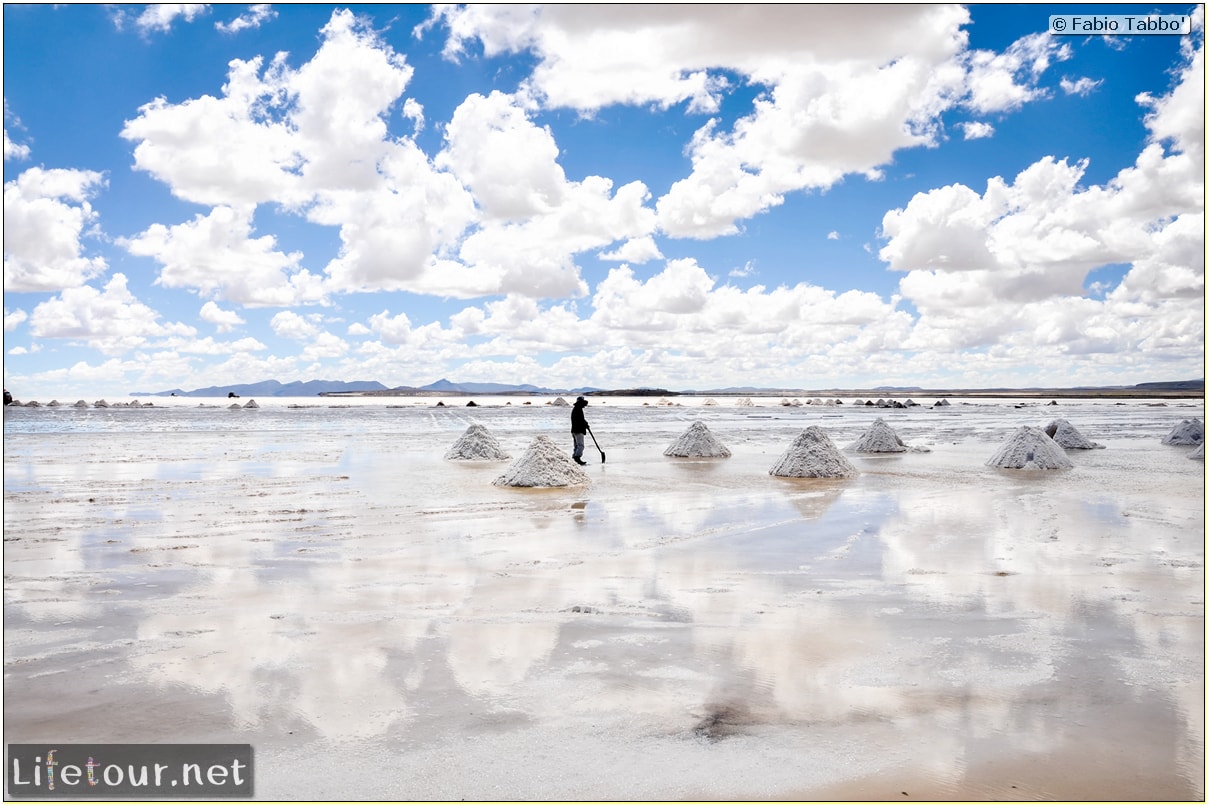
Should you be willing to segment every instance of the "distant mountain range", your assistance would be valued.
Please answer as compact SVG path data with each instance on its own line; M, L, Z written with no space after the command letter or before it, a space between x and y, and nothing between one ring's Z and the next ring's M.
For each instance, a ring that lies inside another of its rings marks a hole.
M356 394L370 396L461 394L610 394L626 396L694 394L741 395L776 395L838 390L781 389L753 387L732 387L719 389L674 391L648 388L607 390L593 387L566 388L558 389L522 384L476 383L456 383L444 378L422 387L388 387L376 381L357 381L351 382L320 380L285 382L268 380L257 383L207 387L191 390L174 389L160 392L132 392L131 397L177 396L184 397L227 397L232 394L241 397L308 397L322 395ZM1132 386L1072 387L1063 390L1004 388L968 389L926 389L919 387L899 387L881 386L863 390L845 390L854 393L875 392L892 393L1020 393L1034 391L1050 394L1056 391L1134 394L1172 392L1204 392L1204 378L1195 380L1145 383Z

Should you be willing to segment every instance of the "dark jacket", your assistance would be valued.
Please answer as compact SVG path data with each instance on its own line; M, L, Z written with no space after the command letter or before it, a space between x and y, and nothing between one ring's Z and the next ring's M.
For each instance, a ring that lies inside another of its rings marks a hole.
M588 426L584 413L584 407L579 405L574 405L571 415L571 433L587 434Z

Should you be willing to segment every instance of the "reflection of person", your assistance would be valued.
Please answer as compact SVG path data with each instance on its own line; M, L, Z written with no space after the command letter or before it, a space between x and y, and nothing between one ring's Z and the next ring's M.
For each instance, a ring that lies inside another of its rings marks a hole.
M582 458L586 433L590 430L584 414L584 408L589 404L583 396L579 396L573 406L571 416L571 431L573 438L573 450L572 457L574 461L581 465L587 464Z

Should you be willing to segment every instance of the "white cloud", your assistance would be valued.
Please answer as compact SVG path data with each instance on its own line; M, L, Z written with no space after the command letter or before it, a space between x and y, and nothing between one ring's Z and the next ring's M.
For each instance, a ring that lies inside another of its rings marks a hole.
M103 257L85 257L81 240L98 219L89 201L106 183L102 174L90 171L30 168L4 185L4 287L9 292L52 291L78 286L105 271L108 265Z
M975 121L959 122L958 126L963 132L965 140L979 139L989 137L994 134L994 127L988 123Z
M597 255L600 260L611 261L617 261L635 264L640 264L664 257L653 239L650 235L627 240L616 249L602 252Z
M231 34L237 33L244 30L259 28L264 22L271 21L277 17L277 12L273 10L271 4L253 4L248 7L247 11L228 23L220 21L215 23L215 28L221 32Z
M326 295L321 278L300 267L301 254L275 251L276 239L270 235L252 238L251 209L219 206L206 215L199 214L190 222L169 227L157 223L133 238L118 241L133 254L153 258L163 265L157 284L170 288L189 288L204 296L220 297L230 301L253 306L278 306L322 302Z
M830 231L826 236L828 240L840 240L840 235L838 231Z
M1094 80L1087 77L1082 77L1073 81L1065 77L1060 80L1060 88L1068 95L1077 95L1084 96L1088 95L1101 85L1103 80Z
M210 4L183 4L159 3L147 5L144 10L136 19L135 23L137 28L144 34L154 32L167 32L176 20L182 19L186 22L191 22L196 18L208 12Z
M18 309L11 311L6 307L4 309L4 332L10 332L14 330L28 319L28 315L24 310Z
M271 320L270 325L275 334L287 338L302 340L308 339L320 333L320 329L311 318L305 317L291 311L283 311L274 315Z
M101 291L89 286L64 289L58 296L37 305L30 316L29 325L31 334L37 338L67 339L84 342L89 346L108 354L117 355L145 345L157 337L195 335L195 329L182 323L160 324L158 313L137 299L128 291L126 275L116 272Z
M30 156L31 150L28 145L15 143L10 137L7 127L3 130L3 158L6 160L10 159L21 160L26 159Z
M1070 46L1047 33L1037 33L1025 36L1013 43L1002 53L983 51L972 51L967 58L969 73L969 96L965 104L980 114L1010 111L1018 108L1027 102L1046 96L1046 91L1036 85L1036 80L1049 66L1052 61L1065 61L1073 55Z
M235 312L221 309L213 300L206 302L199 311L199 319L215 325L218 333L227 333L246 322Z
M1104 185L1083 186L1086 163L1044 157L1009 181L992 177L982 195L960 184L917 194L906 207L886 213L882 229L887 242L879 254L892 270L905 271L899 290L921 313L904 347L934 355L978 348L990 351L986 371L1030 362L1047 364L1048 377L1061 379L1060 364L1074 356L1089 356L1090 365L1110 357L1145 355L1149 361L1185 361L1203 348L1204 254L1203 57L1200 50L1190 55L1177 86L1163 98L1140 97L1138 102L1153 109L1145 119L1154 136L1135 161ZM1101 266L1126 264L1130 268L1114 289L1097 282L1093 292L1084 289L1090 274Z

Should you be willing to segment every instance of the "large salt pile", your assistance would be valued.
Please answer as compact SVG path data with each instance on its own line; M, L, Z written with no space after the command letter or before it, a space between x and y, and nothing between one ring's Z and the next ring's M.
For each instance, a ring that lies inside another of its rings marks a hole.
M559 396L553 401L551 405L563 407L566 407L570 405L563 397Z
M461 436L450 448L443 457L447 460L486 460L499 461L511 458L509 454L503 450L501 446L494 436L489 433L485 426L476 423L469 426Z
M891 453L906 452L908 449L892 428L881 418L877 418L858 440L851 444L848 449L856 452L873 453Z
M585 484L589 482L589 478L573 461L570 457L559 449L549 437L540 434L533 441L522 456L503 474L494 480L493 484L499 486L528 487L561 487Z
M745 397L738 400L737 399L736 406L741 407L750 407L754 405L750 397Z
M1063 448L1042 430L1031 426L1020 426L986 464L995 467L1013 469L1041 469L1045 470L1064 469L1074 467Z
M664 456L681 457L699 457L718 458L731 456L731 452L717 440L702 421L695 421L683 434L664 451Z
M842 454L826 434L818 426L810 426L799 435L769 471L769 475L789 477L810 478L843 478L857 475L857 470Z
M1046 426L1044 432L1062 447L1066 449L1100 449L1106 446L1090 441L1083 435L1068 421L1064 419L1055 419Z
M1204 443L1204 428L1202 422L1198 419L1183 421L1172 429L1162 440L1162 444L1171 445L1195 445Z

